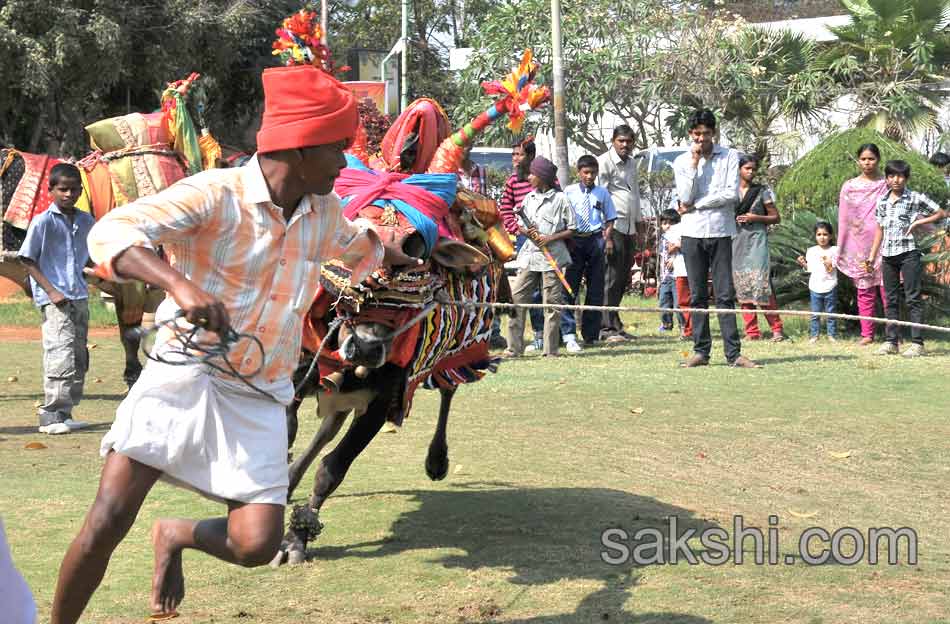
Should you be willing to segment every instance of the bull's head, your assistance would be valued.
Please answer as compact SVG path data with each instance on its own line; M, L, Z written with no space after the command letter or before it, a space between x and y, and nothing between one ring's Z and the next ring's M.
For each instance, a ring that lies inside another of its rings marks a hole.
M430 251L423 238L402 214L384 211L386 218L380 218L371 208L360 216L373 218L380 236L399 245L407 255L424 259L423 265L400 267L378 271L361 284L349 285L351 270L340 262L328 262L323 266L321 280L327 299L335 303L333 309L325 309L326 315L344 318L336 336L328 336L328 346L344 367L354 367L361 376L369 370L378 368L390 360L403 365L408 350L412 349L415 334L411 330L433 306L450 272L478 272L491 261L485 254L469 244L441 237Z

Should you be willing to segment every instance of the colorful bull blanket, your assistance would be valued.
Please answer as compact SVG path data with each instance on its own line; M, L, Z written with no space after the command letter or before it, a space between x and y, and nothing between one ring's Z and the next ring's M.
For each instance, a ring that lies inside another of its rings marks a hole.
M48 177L50 169L55 165L64 161L47 155L30 154L10 149L0 153L0 169L2 169L3 188L0 192L3 199L3 220L16 228L26 230L32 217L46 210L52 201L48 191Z
M493 314L489 307L469 308L450 305L439 305L424 318L394 340L388 362L407 370L400 405L389 414L389 419L400 425L410 409L415 390L421 385L430 389L454 387L479 380L488 372L495 372L500 359L489 356L489 343ZM451 300L484 302L494 301L500 269L494 263L475 275L463 275L440 269L435 281L444 285L443 293ZM321 288L305 322L303 348L311 353L317 352L328 331L327 319L331 307L338 299L328 288ZM408 307L370 306L361 308L358 314L360 320L371 320L399 328L419 313L420 305L407 302ZM337 353L324 349L318 362L320 379L334 372L351 366L340 359Z

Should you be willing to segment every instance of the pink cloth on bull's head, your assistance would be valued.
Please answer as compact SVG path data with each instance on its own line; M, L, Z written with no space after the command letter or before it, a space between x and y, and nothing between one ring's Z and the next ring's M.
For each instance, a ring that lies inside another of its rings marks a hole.
M439 235L448 238L455 238L446 222L449 210L448 204L437 195L418 186L401 183L411 176L407 174L371 171L348 167L341 170L339 177L335 180L335 191L341 197L353 196L345 206L344 215L351 220L356 218L360 210L378 199L401 199L430 218L437 224Z
M888 190L885 178L872 182L857 177L845 182L840 191L839 202L837 243L839 248L838 269L847 276L853 278L858 288L868 288L882 284L881 261L880 254L874 261L873 272L868 275L861 263L869 256L877 226L875 215L876 201Z

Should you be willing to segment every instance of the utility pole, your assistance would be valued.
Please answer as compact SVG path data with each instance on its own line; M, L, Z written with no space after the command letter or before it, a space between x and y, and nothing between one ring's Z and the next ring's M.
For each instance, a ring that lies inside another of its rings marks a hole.
M321 0L321 24L322 32L321 43L326 46L328 42L327 39L328 11L327 0Z
M409 53L408 20L409 0L402 0L401 27L401 31L403 47L402 52L401 74L400 85L401 95L400 110L403 111L408 107L408 75Z
M569 169L564 98L564 83L562 49L561 22L560 0L551 0L552 22L553 80L553 104L555 123L555 143L556 147L555 160L558 170L558 179L562 188L566 188L569 178Z

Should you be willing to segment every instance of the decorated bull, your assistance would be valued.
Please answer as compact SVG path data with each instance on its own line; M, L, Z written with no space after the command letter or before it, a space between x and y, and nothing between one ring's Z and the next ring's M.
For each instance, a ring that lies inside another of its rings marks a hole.
M86 127L94 151L77 163L82 177L83 193L77 207L91 213L97 219L112 209L163 189L180 179L214 165L221 152L217 142L204 130L199 138L185 104L185 95L199 75L193 74L186 79L170 83L162 95L161 111L149 114L134 113L99 121ZM0 206L3 258L0 264L0 274L26 287L26 270L13 259L22 243L31 218L47 209L52 201L46 189L49 170L63 159L47 155L27 153L8 148L0 150ZM125 356L124 380L131 388L142 368L138 358L139 343L138 332L130 331L142 324L143 316L154 312L165 295L138 282L115 284L90 277L90 281L113 297Z
M426 474L435 481L444 478L448 472L447 421L452 399L459 384L476 381L498 366L488 349L493 313L490 308L449 305L448 301L495 302L503 276L502 263L514 256L511 242L501 226L495 202L456 186L464 147L491 122L507 115L510 129L519 131L526 110L538 107L550 98L547 89L533 85L537 66L528 50L519 65L504 80L483 85L487 93L499 96L493 105L449 137L447 117L434 100L417 101L403 113L388 132L379 155L368 156L358 138L335 185L348 218L370 219L384 239L400 241L406 253L426 260L422 266L374 274L369 283L350 285L350 269L336 260L322 265L321 288L305 323L304 356L295 378L300 392L287 412L291 445L297 429L297 411L304 396L316 392L321 425L310 444L290 468L291 494L321 450L336 436L351 410L355 415L351 425L335 449L322 458L308 503L294 507L288 531L273 564L304 561L307 543L320 533L319 509L343 480L349 467L387 421L399 425L408 414L415 390L420 386L441 391L441 401L437 426L425 460Z

